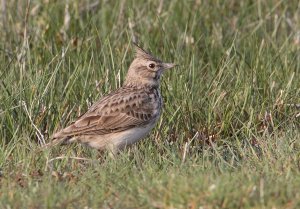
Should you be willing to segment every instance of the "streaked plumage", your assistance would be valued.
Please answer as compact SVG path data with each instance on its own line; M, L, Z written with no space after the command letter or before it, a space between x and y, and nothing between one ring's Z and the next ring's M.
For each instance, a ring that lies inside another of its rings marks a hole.
M69 126L54 134L52 144L61 143L80 142L100 150L107 148L114 150L119 150L145 137L155 125L161 113L162 105L162 100L159 87L160 77L164 70L175 66L174 64L168 63L164 63L136 45L136 56L129 68L124 84L122 87L104 97L97 102L84 114Z

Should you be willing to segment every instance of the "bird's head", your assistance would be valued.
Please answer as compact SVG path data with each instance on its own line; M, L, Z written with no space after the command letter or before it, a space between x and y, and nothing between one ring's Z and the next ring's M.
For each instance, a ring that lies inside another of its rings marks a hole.
M124 85L139 86L159 87L160 82L160 78L163 73L166 70L172 68L176 66L174 63L165 63L151 55L151 54L147 52L137 45L135 43L135 49L136 53L135 58L131 64L128 71L125 81Z

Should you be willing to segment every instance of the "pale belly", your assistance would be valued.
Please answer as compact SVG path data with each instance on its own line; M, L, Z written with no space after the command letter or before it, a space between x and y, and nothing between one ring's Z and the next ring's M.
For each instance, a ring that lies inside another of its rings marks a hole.
M122 149L127 146L132 144L142 139L147 136L148 133L152 130L155 125L155 122L146 126L133 128L125 131L98 136L90 136L88 140L82 139L78 141L80 141L84 143L86 143L90 146L100 150L108 148L111 149L116 150Z

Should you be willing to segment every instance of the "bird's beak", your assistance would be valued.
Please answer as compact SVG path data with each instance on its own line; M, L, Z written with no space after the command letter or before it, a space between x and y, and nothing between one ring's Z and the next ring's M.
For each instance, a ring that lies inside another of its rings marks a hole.
M163 67L165 70L168 69L172 68L177 66L177 64L171 63L163 63Z

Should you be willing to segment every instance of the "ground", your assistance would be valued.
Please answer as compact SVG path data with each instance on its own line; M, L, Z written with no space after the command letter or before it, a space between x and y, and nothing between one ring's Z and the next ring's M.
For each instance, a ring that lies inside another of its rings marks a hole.
M300 208L300 202L300 45L300 6L298 0L283 1L278 0L254 1L250 0L208 1L195 0L109 1L68 0L64 1L34 0L30 1L2 0L0 22L0 208L233 208ZM165 62L176 62L179 66L163 75L161 88L164 99L164 112L154 131L145 140L125 150L113 158L106 152L102 153L79 145L56 146L48 149L42 148L53 132L69 124L99 98L120 86L134 55L131 41L136 41Z

